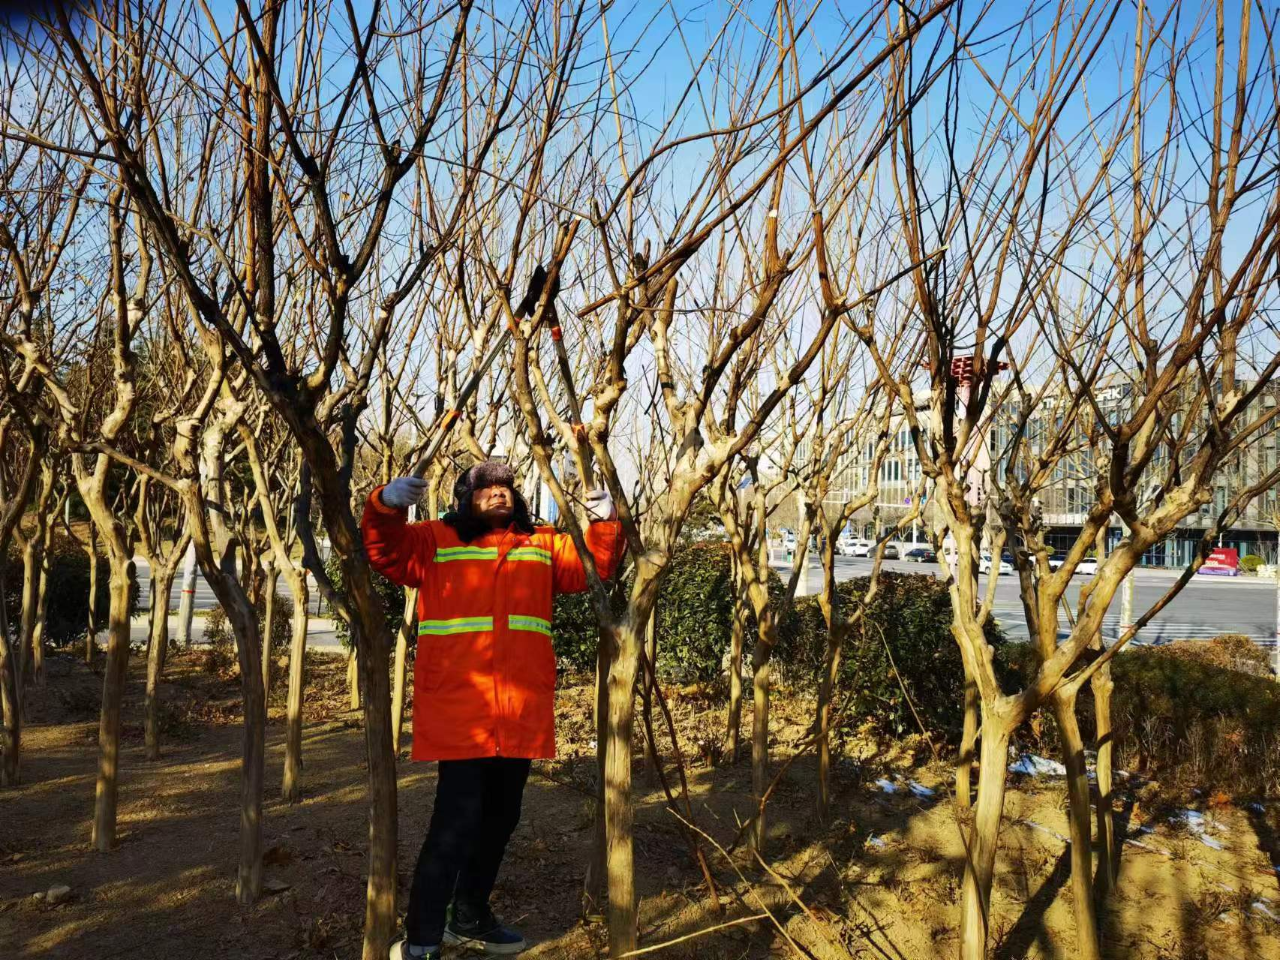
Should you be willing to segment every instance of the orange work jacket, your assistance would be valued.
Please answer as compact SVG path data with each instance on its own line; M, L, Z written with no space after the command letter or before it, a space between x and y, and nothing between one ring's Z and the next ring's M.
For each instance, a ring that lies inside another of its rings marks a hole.
M382 504L378 488L369 496L362 520L364 545L372 567L397 584L418 588L418 644L415 664L412 756L414 760L447 760L497 756L537 759L555 757L554 700L556 665L551 642L552 597L557 593L582 592L587 586L585 571L570 536L540 526L531 536L510 528L492 531L464 544L451 526L437 520L408 524L406 512ZM584 535L602 578L612 577L624 548L619 522L592 522Z

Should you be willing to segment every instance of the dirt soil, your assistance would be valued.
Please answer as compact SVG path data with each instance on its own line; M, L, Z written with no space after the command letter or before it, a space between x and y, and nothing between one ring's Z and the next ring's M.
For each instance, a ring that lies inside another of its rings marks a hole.
M364 744L357 715L347 711L343 663L316 658L309 663L304 801L288 806L278 796L283 759L283 684L272 689L265 812L266 894L250 909L234 903L241 740L238 680L207 668L203 654L173 656L165 692L164 758L148 764L141 749L142 657L132 660L121 764L118 849L106 855L89 851L101 678L74 658L52 656L47 686L30 690L21 786L0 794L0 958L74 957L111 958L358 958L365 872ZM785 955L909 960L955 955L962 853L947 770L917 737L879 748L854 731L841 740L834 768L834 823L820 829L814 812L812 760L804 755L787 765L807 731L813 704L781 693L773 706L772 770L786 768L769 805L768 872L740 850L732 859L710 850L722 907L713 911L680 831L637 741L635 777L639 801L635 842L643 947L686 937L655 956L735 960ZM1168 819L1172 809L1157 787L1134 780L1126 791L1120 825L1125 837L1119 887L1105 923L1105 957L1153 960L1280 958L1280 809L1205 797L1206 838ZM580 884L590 832L593 741L590 686L568 680L559 694L560 760L537 765L493 903L498 913L524 930L536 958L604 957L603 929L579 921ZM1062 782L1012 776L993 909L995 958L1074 956ZM726 709L719 700L674 687L667 690L689 772L694 822L721 846L729 847L749 809L748 742L736 764L720 755ZM401 908L432 804L435 769L402 762L399 791ZM774 916L694 937L699 930L769 911ZM72 890L67 900L50 906L44 892L63 883Z

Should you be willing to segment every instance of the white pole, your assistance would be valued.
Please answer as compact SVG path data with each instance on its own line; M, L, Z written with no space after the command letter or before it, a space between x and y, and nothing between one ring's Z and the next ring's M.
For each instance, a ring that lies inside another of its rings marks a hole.
M196 555L193 541L188 546L184 561L179 617L178 640L179 645L184 647L190 645L196 580Z
M1122 636L1132 625L1134 620L1133 612L1134 592L1134 577L1132 571L1124 579L1122 594L1121 623L1120 631Z
M1280 559L1275 566L1276 588L1276 625L1274 637L1275 644L1272 653L1272 667L1276 680L1280 682Z

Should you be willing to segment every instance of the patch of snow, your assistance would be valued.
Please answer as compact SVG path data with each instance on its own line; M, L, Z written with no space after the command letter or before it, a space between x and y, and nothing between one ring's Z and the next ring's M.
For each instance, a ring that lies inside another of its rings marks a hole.
M1126 844L1141 848L1163 856L1169 856L1169 852L1153 845L1130 838L1124 841Z
M1280 922L1280 916L1278 916L1260 900L1251 903L1251 908L1253 912L1258 913L1276 922Z
M1169 820L1174 823L1181 822L1185 824L1188 830L1194 834L1200 842L1211 849L1220 850L1224 849L1223 843L1210 835L1211 825L1206 819L1203 813L1190 809L1184 809Z
M1024 819L1017 821L1033 829L1047 834L1067 844L1071 844L1069 838L1048 827L1031 820Z
M1008 767L1009 772L1029 776L1065 776L1066 772L1065 767L1060 762L1028 753L1024 753Z

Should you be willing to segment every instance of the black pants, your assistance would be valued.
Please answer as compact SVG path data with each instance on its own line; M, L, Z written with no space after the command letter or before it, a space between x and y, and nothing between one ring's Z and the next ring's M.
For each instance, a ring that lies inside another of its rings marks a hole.
M406 919L406 934L409 942L416 945L435 945L441 943L448 904L453 901L457 910L472 916L486 911L506 846L520 819L522 794L531 766L531 760L499 757L439 762L437 790L429 828L416 864Z

